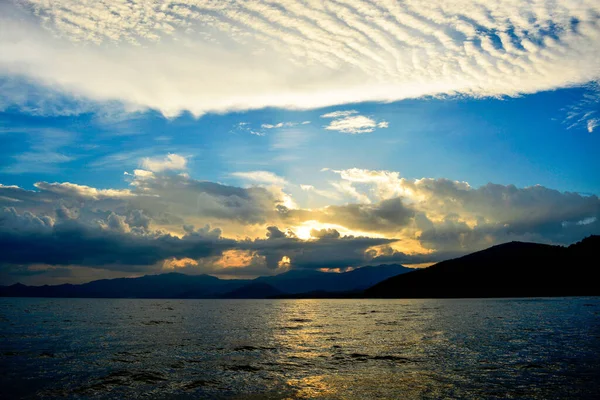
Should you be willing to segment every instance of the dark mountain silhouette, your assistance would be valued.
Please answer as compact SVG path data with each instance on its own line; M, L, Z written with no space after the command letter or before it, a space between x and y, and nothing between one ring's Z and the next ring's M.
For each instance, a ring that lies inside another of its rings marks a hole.
M600 248L600 236L592 236L568 247L518 242L512 242L499 245L455 259L444 261L427 268L387 279L364 291L363 297L408 298L508 297L566 296L581 295L600 295L600 285L595 277L599 271L598 257Z
M458 258L441 262L425 269L415 270L398 265L385 265L361 268L345 273L328 273L311 270L294 270L275 276L257 278L253 280L224 280L208 275L187 275L176 273L94 281L83 285L29 286L17 284L0 288L0 296L29 297L163 298L353 298L360 297L379 298L439 298L571 296L578 295L600 295L600 288L596 276L600 246L600 236L592 236L568 247L532 243L512 242L499 245Z
M352 271L343 273L330 273L313 270L292 270L275 276L255 278L257 282L263 282L268 283L282 292L290 294L294 294L312 292L337 292L358 291L363 290L375 284L393 276L413 271L413 269L405 267L401 265L382 265L378 266L368 266L356 269Z
M31 297L82 297L105 298L188 298L192 292L194 297L207 298L216 297L222 293L234 290L247 284L250 280L222 280L209 275L188 275L177 273L169 273L157 275L149 275L137 278L124 278L99 280L79 285L66 284L53 286L46 285L42 286L27 286L19 284L0 288L0 296Z
M262 282L251 282L251 283L229 292L225 293L219 297L221 298L232 299L259 299L270 298L282 295L282 292L274 287L266 283Z
M341 292L353 290L361 290L385 279L412 270L398 265L365 267L344 273L330 273L308 270L291 271L276 276L260 277L254 280L224 280L208 275L186 275L178 273L171 273L156 275L149 275L137 278L124 278L100 280L78 285L67 284L52 286L27 286L20 284L4 287L0 286L0 296L23 297L74 297L107 298L222 298L226 297L239 298L265 298L305 292Z

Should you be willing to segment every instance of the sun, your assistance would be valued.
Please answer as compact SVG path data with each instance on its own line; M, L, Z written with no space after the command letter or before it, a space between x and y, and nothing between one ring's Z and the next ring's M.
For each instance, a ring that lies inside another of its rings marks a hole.
M332 229L337 230L341 236L364 236L378 238L385 237L382 234L374 232L355 231L339 225L327 223L322 223L315 220L311 220L305 222L300 225L294 226L290 228L300 240L310 240L315 238L311 234L311 230Z

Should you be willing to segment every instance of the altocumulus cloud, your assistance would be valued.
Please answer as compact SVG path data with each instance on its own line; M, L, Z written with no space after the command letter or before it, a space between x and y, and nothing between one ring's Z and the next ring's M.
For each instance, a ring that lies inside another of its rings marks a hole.
M171 117L187 109L194 114L268 107L312 108L363 101L390 101L430 95L511 96L586 83L599 79L600 5L596 0L523 2L519 0L389 1L368 2L356 0L313 2L290 0L276 3L256 0L217 2L207 0L135 2L124 0L102 0L84 4L75 0L10 0L0 5L0 73L6 77L23 79L25 85L43 87L28 91L40 98L23 103L21 85L4 86L10 90L1 97L4 108L12 102L29 110L68 113L89 109L88 101L103 102L120 101L130 110L152 107ZM68 112L43 98L56 92L82 99Z

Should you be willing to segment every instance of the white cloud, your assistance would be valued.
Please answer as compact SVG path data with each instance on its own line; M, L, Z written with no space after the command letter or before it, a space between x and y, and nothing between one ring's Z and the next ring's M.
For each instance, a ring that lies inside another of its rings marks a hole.
M341 181L332 183L342 194L363 204L379 204L402 197L404 203L426 217L420 229L441 225L455 227L461 223L464 229L470 230L477 226L497 225L513 231L528 229L539 224L539 229L547 229L553 234L551 226L544 225L544 221L551 221L559 226L559 221L566 221L570 224L580 226L593 224L600 212L600 203L597 196L584 196L574 193L564 193L537 185L520 189L512 185L489 184L475 189L466 182L427 178L411 180L401 177L399 172L353 168L344 170L326 170L339 174Z
M147 170L154 172L160 172L168 170L173 170L178 171L187 169L187 159L181 155L175 154L169 154L163 158L144 158L141 163L141 167Z
M563 123L567 124L567 129L578 128L582 127L587 129L590 134L600 125L599 111L600 113L600 82L595 82L586 86L586 89L580 99L576 102L566 107L566 116Z
M232 132L235 131L246 132L256 136L265 136L265 132L253 129L250 123L248 122L241 122L239 123L234 125L233 128Z
M276 124L263 124L262 123L261 128L266 129L271 129L288 128L293 127L299 125L306 125L311 123L311 121L307 121L297 122L289 121L291 122L280 122Z
M340 170L323 169L339 175L342 181L333 185L343 193L348 194L364 203L369 203L372 201L378 201L406 195L406 190L402 183L402 179L399 173L394 171L376 170L371 170L356 168L350 168L352 169ZM360 187L367 188L366 193L357 194L352 192Z
M347 117L351 115L356 114L359 112L355 110L348 110L346 111L337 111L328 113L321 115L321 118L340 118Z
M287 127L293 127L299 124L295 122L279 122L281 123L273 124L263 124L260 126L264 129L275 129Z
M257 0L222 2L205 0L138 2L123 0L103 0L82 3L78 0L10 0L0 5L0 76L21 77L26 81L47 88L39 96L64 93L84 101L122 101L129 109L154 108L171 117L187 109L194 115L269 107L312 108L366 101L391 101L430 95L511 96L582 84L600 78L600 26L598 22L600 4L597 0L524 2L520 0L465 0L424 2L420 0L368 2L353 0L346 2L309 2L290 0L273 4ZM36 109L29 99L25 105L20 87L3 94L3 108L12 103L30 110ZM62 108L56 112L69 113Z
M576 223L578 225L586 225L591 224L597 221L597 217L588 217L581 220Z
M589 119L587 122L587 129L589 133L592 133L596 127L600 126L600 119L595 119Z
M99 189L84 185L80 185L67 182L63 183L56 183L38 182L33 185L39 189L47 192L51 192L63 196L89 198L99 200L97 199L112 198L124 198L136 195L128 189Z
M302 184L300 185L299 185L301 190L305 192L314 193L325 198L331 199L334 200L340 200L341 197L340 197L338 193L332 191L324 190L316 188L312 185L308 185Z
M267 171L251 171L247 172L235 172L230 175L235 176L241 178L245 180L279 186L284 186L288 185L287 180L271 172Z
M371 202L370 198L365 194L358 191L356 187L353 186L350 182L344 181L338 182L330 182L331 185L342 194L359 203L366 204L370 204Z
M387 128L389 125L387 121L382 121L378 122L371 118L360 115L356 115L358 112L354 110L348 111L337 111L321 115L321 118L332 118L333 120L327 126L323 127L328 130L333 130L350 134L359 134L372 132L377 128Z

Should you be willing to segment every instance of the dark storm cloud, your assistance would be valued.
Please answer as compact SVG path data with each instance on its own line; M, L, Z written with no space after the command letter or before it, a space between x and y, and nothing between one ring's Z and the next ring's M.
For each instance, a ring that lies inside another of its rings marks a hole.
M234 247L234 240L220 238L220 232L205 228L189 232L181 238L159 233L140 235L125 232L124 218L113 214L108 217L108 230L98 226L85 225L76 220L69 219L57 222L51 226L43 223L43 219L27 214L18 215L13 209L5 209L0 216L0 263L21 265L32 264L61 265L77 265L108 268L123 268L130 271L132 266L152 265L170 257L181 257L200 258L219 254L225 249ZM15 229L15 222L23 224Z
M301 269L317 269L322 268L331 269L362 265L369 260L365 252L370 247L392 243L393 239L346 236L341 237L330 230L329 232L325 231L321 237L316 240L305 241L289 235L254 240L240 243L240 248L247 250L253 250L266 257L268 267L272 269L277 268L277 264L284 256L289 257L291 267Z
M318 239L307 241L300 240L291 232L285 233L275 226L269 226L266 239L245 240L239 241L223 238L220 229L207 226L197 229L191 226L184 226L185 234L182 238L159 232L148 233L142 230L134 230L127 224L126 217L111 213L106 220L93 225L84 224L66 210L58 211L61 217L55 221L47 217L39 217L29 212L20 214L13 208L4 208L0 214L0 265L6 266L25 265L40 265L63 266L74 265L125 271L148 271L166 259L187 259L198 260L219 257L225 250L243 250L264 258L267 269L277 269L284 256L289 258L289 268L344 268L363 264L367 261L365 252L369 247L392 243L391 239L384 239L348 236L341 237L336 230L322 230Z
M399 230L410 223L415 211L409 206L405 205L402 198L399 197L385 200L373 204L359 204L333 205L317 210L288 209L280 208L280 214L284 220L302 222L300 221L316 220L322 223L329 223L343 226L354 230L376 232L395 232Z

